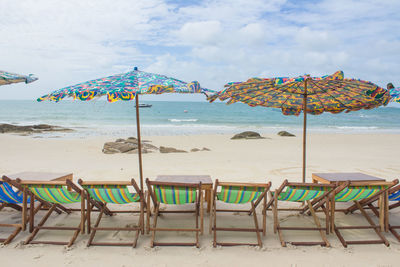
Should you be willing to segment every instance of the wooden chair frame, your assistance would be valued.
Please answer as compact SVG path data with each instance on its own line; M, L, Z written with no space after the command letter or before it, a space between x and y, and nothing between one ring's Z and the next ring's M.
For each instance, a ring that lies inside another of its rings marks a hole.
M384 203L380 200L380 196L374 196L359 203L365 209L369 209L379 218L381 218L383 208L384 212L385 216L384 221L385 227L385 231L390 231L395 237L400 242L400 235L397 231L397 229L400 229L400 225L391 225L389 222L389 210L394 209L400 206L400 201L395 202L397 203L391 204L389 202L389 196L394 193L400 191L400 185L394 185L388 189L384 194ZM346 210L346 213L350 212L352 213L358 209L353 205ZM379 202L377 206L374 205L375 202ZM383 203L383 207L382 206Z
M265 210L272 206L273 215L274 219L274 233L278 233L281 244L282 247L286 247L287 243L298 246L301 245L306 246L319 245L323 246L330 247L330 243L327 239L326 234L329 233L329 212L327 208L323 205L319 205L322 209L325 215L325 220L326 224L324 228L316 215L317 208L315 206L323 200L329 200L329 196L337 186L336 184L327 184L305 183L292 183L287 181L289 180L285 180L282 184L273 194L269 191L270 199L267 204ZM328 189L321 197L315 198L311 201L307 200L307 206L302 208L286 209L278 209L279 196L287 186L307 186L324 187ZM308 210L310 215L312 215L314 222L317 227L284 227L280 226L280 222L278 216L278 211L298 211L302 214ZM302 242L304 241L295 242L285 241L282 232L284 230L290 230L313 231L319 231L322 241L323 242L308 242L310 241Z
M341 185L335 189L335 193L331 196L330 200L331 232L335 232L338 238L344 247L347 247L348 245L367 244L384 244L388 247L390 245L388 241L381 232L384 230L385 221L387 217L387 210L385 206L387 202L385 199L387 196L387 192L390 188L398 183L398 180L395 180L391 182L353 182L349 181ZM347 187L350 186L373 186L371 185L382 186L389 186L385 189L382 189L376 194L371 198L379 199L380 206L379 209L379 224L381 225L376 225L369 215L367 213L363 207L367 203L370 198L366 198L362 200L358 201L354 201L354 204L350 207L344 210L338 210L346 213L355 211L354 206L358 209L369 224L368 226L363 225L353 226L337 226L335 223L335 212L338 212L335 208L335 196ZM377 235L380 238L376 240L353 240L349 241L344 239L343 235L341 234L340 230L349 230L352 229L370 229L374 230Z
M23 200L21 205L16 204L12 203L0 203L0 210L6 207L9 207L21 212L21 223L17 224L0 224L0 227L12 227L16 229L6 238L1 238L0 241L5 245L10 243L21 231L25 231L27 225L30 220L40 209L47 208L51 206L48 202L41 200L39 201L39 205L34 209L28 206L27 200L31 193L27 190L14 180L13 180L6 176L2 176L2 181L16 188L23 193ZM30 232L34 231L33 230L33 226L30 227ZM61 213L61 211L57 209L56 212ZM29 215L27 214L29 210Z
M262 232L264 237L266 234L266 195L270 188L271 182L265 184L259 183L248 183L226 182L221 182L217 179L215 182L214 188L211 194L211 209L210 220L209 233L213 232L213 247L220 246L233 246L244 245L257 246L262 247L262 242L260 232ZM265 188L265 190L255 201L251 201L251 208L243 210L244 209L217 209L216 205L217 201L217 191L219 186L233 186L248 187ZM243 212L248 213L249 216L253 215L254 223L256 228L237 228L217 227L217 212ZM246 232L255 232L257 239L257 243L253 243L217 242L217 231L223 231ZM256 213L256 209L260 202L263 202L262 216L263 220L262 225L262 230L259 226L258 219Z
M140 213L139 222L139 226L135 227L99 227L100 222L107 209L107 203L101 203L101 210L93 227L91 224L91 213L94 206L93 202L99 202L91 199L88 191L86 190L87 201L86 218L87 225L90 236L87 245L88 247L92 245L97 246L129 246L136 247L139 234L144 232L144 205L145 205L143 192L142 192L133 178L131 181L84 181L79 178L78 182L81 186L90 185L120 185L133 186L136 192L139 194L140 198L139 205L140 203L140 210L109 210L108 215L112 216L118 213ZM136 231L133 242L128 243L114 242L93 242L95 235L97 231Z
M71 181L70 180L62 181L23 181L17 178L17 182L21 184L24 187L29 184L46 185L63 185L67 186L76 192L81 195L81 209L70 209L61 204L49 203L51 206L45 215L34 229L31 235L27 239L24 244L43 244L66 245L69 247L74 243L80 232L85 233L85 202L86 196L84 190L82 190ZM52 213L58 210L60 210L68 214L72 212L77 210L81 212L81 219L79 225L76 227L45 226L44 225ZM74 231L72 238L68 242L52 241L35 241L33 240L40 230L69 230ZM35 195L31 192L31 212L36 209L34 208L35 202ZM31 214L30 219L30 225L34 225L33 217Z
M158 246L195 246L198 248L200 247L199 240L199 234L203 231L199 223L199 216L201 221L203 221L203 196L201 188L201 182L197 184L189 183L178 183L168 182L150 181L147 177L146 182L148 188L147 201L147 210L146 208L148 222L147 225L147 232L152 232L150 244L151 247ZM197 196L194 204L195 208L194 210L160 210L160 203L155 196L154 187L158 185L167 186L188 187L197 189ZM195 228L157 228L157 222L158 217L162 214L166 214L169 213L195 213ZM166 231L189 232L195 232L195 242L155 242L155 236L157 231ZM153 223L152 227L150 227L150 197L152 201L154 208L154 216Z

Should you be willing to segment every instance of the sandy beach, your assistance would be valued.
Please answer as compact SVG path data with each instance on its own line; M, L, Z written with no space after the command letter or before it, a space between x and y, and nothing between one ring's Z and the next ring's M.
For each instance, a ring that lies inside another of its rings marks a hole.
M354 245L344 249L334 234L328 236L332 248L312 247L281 247L278 236L272 232L272 215L269 211L267 219L267 234L263 239L263 249L248 247L212 247L212 236L208 234L208 214L205 214L205 234L200 238L201 248L173 247L149 248L149 236L140 236L137 249L122 247L94 247L86 248L87 235L81 235L71 248L46 245L21 245L27 236L27 232L20 233L11 244L0 248L3 265L29 266L33 264L43 266L88 266L96 264L119 266L194 266L232 266L255 265L295 266L397 266L400 252L400 243L389 233L384 233L391 244L389 248L382 245ZM152 179L161 174L210 174L213 180L230 181L272 182L272 189L279 187L283 180L301 181L301 137L282 137L272 134L264 134L265 139L253 140L230 140L231 135L149 136L142 137L157 146L168 146L186 150L207 147L212 151L165 154L157 152L143 155L144 176ZM113 141L116 137L52 138L35 138L30 136L0 135L0 174L8 174L25 171L73 172L75 181L80 178L88 180L125 180L133 178L138 179L138 159L136 154L120 154L106 155L101 152L104 142ZM310 183L312 172L361 172L391 180L400 177L400 167L398 163L400 156L399 134L310 134L308 140L307 165L307 176ZM217 221L230 226L251 226L253 222L251 218L244 215L225 214ZM313 219L288 213L283 213L279 216L289 225L307 225ZM54 216L48 223L69 225L79 220L79 214ZM362 221L362 217L358 213L351 215L338 214L337 223L350 225ZM167 220L161 219L160 223L191 225L193 219L189 216L180 215L176 218L169 216ZM285 232L285 237L289 240L302 238L319 240L319 235L312 233ZM255 241L255 235L244 234L222 233L219 238L228 240L233 239ZM105 224L125 224L132 223L132 218L124 215L104 219ZM18 222L20 215L12 210L4 210L1 222ZM351 237L360 234L366 237L374 238L373 230L347 231L345 235ZM188 239L193 238L188 234L158 234L159 238ZM102 237L124 240L132 238L133 234L111 233ZM392 223L400 222L400 213L390 212ZM70 236L68 231L59 238ZM37 216L42 216L40 211Z

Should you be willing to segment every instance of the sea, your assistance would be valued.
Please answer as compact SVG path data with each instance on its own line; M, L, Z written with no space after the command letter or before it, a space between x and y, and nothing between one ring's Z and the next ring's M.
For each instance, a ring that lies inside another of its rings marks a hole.
M145 108L140 108L140 121L142 135L146 136L163 135L167 136L172 135L230 134L238 133L244 131L256 131L260 133L276 133L283 130L295 133L301 133L303 126L303 116L284 116L280 109L260 107L250 107L246 104L238 103L229 105L219 102L215 103L201 102L142 101L141 104L148 104L153 106ZM76 131L65 133L52 133L42 134L51 137L117 136L124 137L136 135L136 118L135 105L133 101L111 103L101 100L84 102L80 101L40 102L29 100L0 100L0 123L7 123L19 125L48 124L71 128ZM400 104L368 110L362 110L348 113L312 115L307 115L307 132L318 133L400 133Z

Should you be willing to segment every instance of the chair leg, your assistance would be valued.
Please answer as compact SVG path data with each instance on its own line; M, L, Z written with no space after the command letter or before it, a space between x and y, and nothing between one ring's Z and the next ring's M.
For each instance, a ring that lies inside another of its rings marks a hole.
M99 225L102 218L102 216L104 212L104 210L103 206L99 214L95 224L93 228L90 225L89 227L93 229L91 229L92 231L88 241L87 246L88 247L90 246L93 240L97 230L96 229Z
M257 238L259 247L261 248L262 247L262 243L261 239L260 230L258 225L258 221L256 213L255 207L253 202L251 202L253 212L253 216L255 225Z
M216 228L217 226L216 222L217 224L216 208L216 199L214 199L213 204L213 208L212 206L213 212L213 247L216 247L217 245L217 235Z
M151 240L150 245L153 249L154 245L155 237L156 232L157 220L159 213L159 208L160 204L158 203L157 203L155 208L155 212L153 222L153 227Z
M263 236L266 236L266 222L267 216L266 201L266 196L264 196L263 201L263 210L262 214L263 218Z
M322 228L322 227L318 218L316 215L312 205L310 201L308 199L307 203L309 207L309 209L313 217L314 221L317 226L317 227ZM319 230L321 237L325 243L326 246L329 247L330 247L330 245L329 241L328 241L324 231L323 230Z
M77 230L76 229L72 238L71 238L67 246L68 247L72 246L73 242L74 243L78 236L81 231L81 226L79 226Z
M209 222L209 234L213 233L212 232L212 228L213 216L213 205L215 204L213 204L215 200L214 199L214 194L213 190L210 191L211 197L210 195L210 200L209 207L210 205L210 210L209 217L210 215Z
M138 239L140 233L144 234L144 202L141 198L140 207L140 213L139 224L139 228L136 232L132 246L134 248L136 248Z
M384 243L387 246L389 246L389 242L388 241L383 235L376 227L376 226L373 221L370 217L365 211L363 207L356 201L356 203L361 212L373 228L373 229L380 238Z
M53 212L57 205L53 204L47 213L42 219L39 223L34 229L32 233L25 242L24 244L28 244L32 241L39 231L41 226L45 225L44 224L50 216L52 212ZM32 209L31 214L30 220L32 221L33 215L33 209L31 208ZM33 203L32 199L31 197L31 200Z
M400 241L400 236L396 230L394 230L400 228L399 226L393 226L389 224L388 223L388 228L390 232L394 235L397 240ZM379 213L375 206L374 207L372 203L368 204L369 207L377 217L378 215L379 217Z
M91 203L89 194L87 194L86 203L87 207L86 212L87 229L87 233L90 234L91 230L91 211L93 207L93 204Z
M341 227L335 226L335 232L344 247L347 247L348 244L380 244L382 243L389 247L389 243L387 240L378 229L380 227L374 223L360 203L357 201L355 201L355 204L370 225L371 226L361 226L345 227ZM339 230L341 229L373 229L380 239L378 240L367 240L347 241L345 240ZM373 209L373 211L377 216L379 213L378 211Z
M146 220L146 234L149 234L150 230L149 231L150 227L150 221L151 211L150 196L150 192L147 192L147 198L146 215L147 219Z
M26 230L27 220L26 222L27 216L27 190L24 186L23 191L23 195L22 212L22 230L24 231Z
M139 224L141 233L143 236L145 232L144 227L144 211L145 205L143 199L140 203L140 215Z
M333 197L330 202L330 224L329 224L331 228L330 232L332 232L330 233L336 232L335 221L335 204L336 206L335 200Z
M81 195L81 221L80 226L81 230L80 231L83 235L85 232L85 223L86 219L85 216L86 218L85 205L85 200L84 195Z
M199 204L197 203L195 205L196 209L195 216L196 224L196 229L199 229ZM196 238L196 247L199 248L199 233L197 230L195 234ZM200 231L202 231L202 226L203 228L202 222L200 222ZM202 192L200 189L200 192L201 196L202 196ZM200 200L202 203L202 197L201 198L200 196ZM202 207L202 205L200 202L200 206ZM201 210L200 213L202 212Z
M204 221L203 219L204 215L203 198L203 192L204 191L200 190L200 234L203 235L204 229ZM198 232L196 232L196 235L198 235ZM197 229L197 226L196 227Z
M140 207L139 225L139 228L136 232L132 246L134 248L136 248L137 244L137 241L140 233L144 234L144 204L142 199L141 198Z
M30 194L30 207L29 212L30 210L29 217L29 232L32 233L34 229L34 218L35 202L35 196L34 194ZM53 204L52 207L54 206Z
M276 199L274 195L274 201L271 203L272 207L273 214L274 220L274 233L277 233L278 228L279 224L278 218L278 214L277 203L278 205L277 197Z
M18 224L0 224L0 227L13 227L16 229L5 239L0 239L0 243L1 241L3 245L7 245L8 244L20 233L22 229L22 225Z

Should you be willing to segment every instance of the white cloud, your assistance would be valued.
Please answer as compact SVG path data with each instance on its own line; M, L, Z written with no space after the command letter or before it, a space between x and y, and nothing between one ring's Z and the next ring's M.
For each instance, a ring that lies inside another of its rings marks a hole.
M221 28L221 23L218 21L202 21L198 22L189 22L183 25L181 29L177 33L178 37L182 38L184 41L190 45L194 45L198 46L205 45L216 44L221 36L222 29Z
M83 81L125 71L130 67L137 66L148 71L166 74L188 81L197 80L207 87L221 90L226 82L245 80L251 77L293 76L309 73L314 76L332 73L339 69L343 70L346 76L370 80L383 85L391 81L398 87L400 83L398 72L400 68L400 22L397 18L400 8L400 1L384 0L380 1L328 0L305 2L278 0L209 0L182 4L165 0L68 0L1 0L0 5L0 69L21 73L35 73L40 80L29 85L2 86L0 99L21 98L33 99L52 90Z

